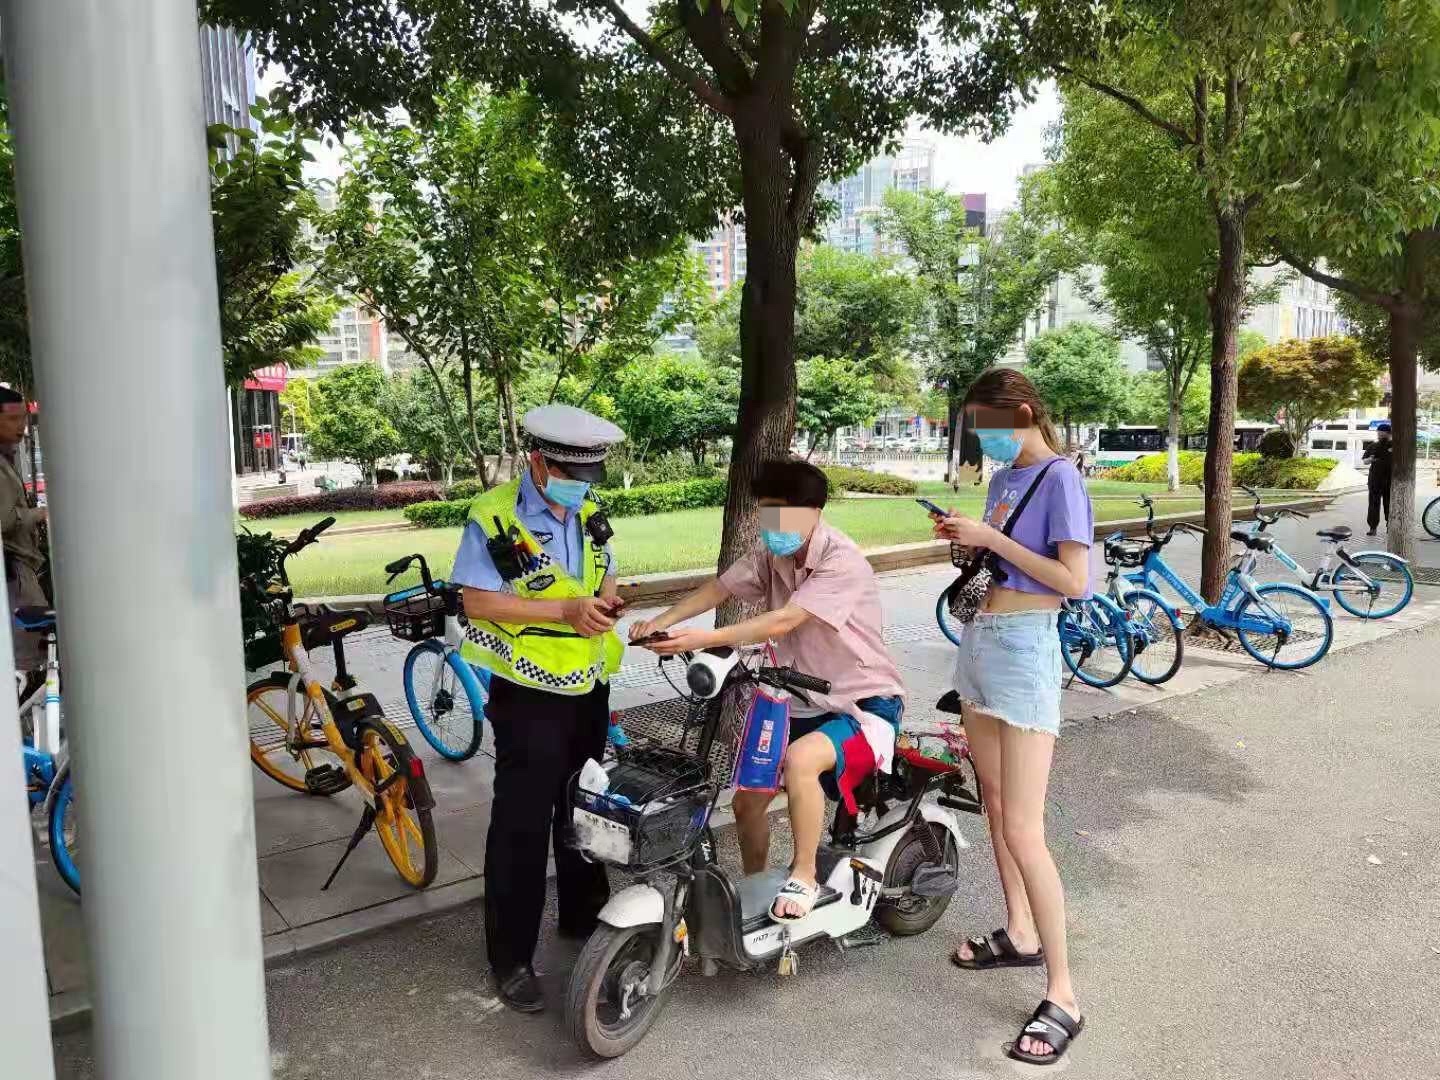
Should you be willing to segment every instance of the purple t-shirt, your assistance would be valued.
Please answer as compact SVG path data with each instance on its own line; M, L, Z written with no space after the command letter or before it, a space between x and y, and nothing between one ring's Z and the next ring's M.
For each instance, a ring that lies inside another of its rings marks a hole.
M1002 528L1008 516L1049 462L1053 462L1026 505L1011 534L1012 539L1030 550L1051 558L1058 558L1058 544L1065 541L1074 541L1089 547L1093 540L1093 511L1081 476L1073 463L1061 456L1024 467L1010 467L999 470L990 481L984 519L996 529ZM1004 587L1031 594L1054 595L1054 590L1028 576L1012 564L996 557L1006 576Z

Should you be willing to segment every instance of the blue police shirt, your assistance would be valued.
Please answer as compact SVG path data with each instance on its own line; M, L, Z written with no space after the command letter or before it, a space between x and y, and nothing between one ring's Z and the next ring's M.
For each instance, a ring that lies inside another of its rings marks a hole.
M563 521L555 515L540 494L528 470L521 477L516 509L517 517L556 563L563 566L572 577L581 578L585 536L582 531L579 511L570 511ZM466 524L449 579L459 585L486 591L502 591L504 583L486 546L487 534L480 524L472 520ZM607 575L615 574L615 563L611 548L608 543L604 549L607 563Z

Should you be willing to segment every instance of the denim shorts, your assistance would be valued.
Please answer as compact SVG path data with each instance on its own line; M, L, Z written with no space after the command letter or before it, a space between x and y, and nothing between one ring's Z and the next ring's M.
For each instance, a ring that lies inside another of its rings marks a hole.
M1016 728L1058 735L1060 724L1061 664L1056 611L1026 611L1009 613L979 614L963 629L958 654L954 686L963 702Z

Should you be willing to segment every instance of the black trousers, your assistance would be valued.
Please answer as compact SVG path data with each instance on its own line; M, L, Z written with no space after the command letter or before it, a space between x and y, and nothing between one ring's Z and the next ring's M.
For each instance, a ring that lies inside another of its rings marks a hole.
M609 686L600 683L586 696L567 696L531 689L497 677L492 679L486 713L493 727L496 751L494 792L485 859L485 928L488 960L500 975L531 961L536 946L546 898L547 858L553 841L560 926L564 932L587 933L610 895L605 867L587 862L565 842L570 826L568 779L591 757L601 761L607 739Z
M1385 519L1388 525L1390 513L1390 489L1388 483L1383 487L1369 487L1368 492L1368 501L1367 524L1370 531L1377 531L1383 503L1383 510Z

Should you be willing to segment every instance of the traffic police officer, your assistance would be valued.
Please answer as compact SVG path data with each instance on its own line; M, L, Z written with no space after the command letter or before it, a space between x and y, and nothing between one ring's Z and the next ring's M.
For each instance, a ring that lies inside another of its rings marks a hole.
M451 577L462 587L468 625L461 655L493 673L486 712L494 732L496 757L494 789L485 860L487 956L503 1001L521 1012L540 1012L544 1002L531 965L546 897L547 855L553 838L561 934L588 937L610 893L604 867L586 861L565 843L570 817L567 782L588 758L602 758L608 727L609 678L619 667L623 646L614 631L619 605L608 523L590 489L604 479L607 448L625 438L620 428L582 409L551 404L529 411L522 422L531 448L521 477L474 499Z

